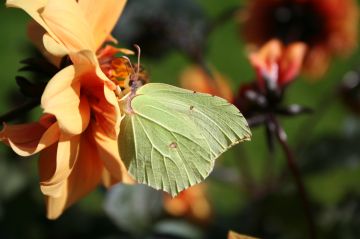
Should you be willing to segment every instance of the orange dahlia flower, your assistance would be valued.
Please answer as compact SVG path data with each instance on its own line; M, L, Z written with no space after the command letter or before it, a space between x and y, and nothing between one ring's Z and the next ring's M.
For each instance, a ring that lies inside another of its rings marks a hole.
M264 88L265 80L270 81L267 83L273 84L275 87L282 88L291 82L298 75L303 63L304 58L306 51L306 44L299 42L293 43L285 47L280 41L276 40L271 40L264 45L257 51L249 55L250 64L256 69L258 83L261 88Z
M358 9L356 1L352 0L253 0L248 2L248 6L241 18L244 22L243 29L244 36L247 41L254 44L261 45L274 38L280 39L285 44L302 41L309 47L305 60L304 67L304 71L314 76L320 76L327 70L331 57L335 55L343 55L351 52L357 46L358 24Z
M211 72L207 72L201 67L197 65L193 65L185 69L180 76L180 84L183 88L199 92L206 93L218 96L228 100L231 103L233 99L233 94L229 83L227 79L216 70L212 66ZM212 74L212 78L210 75L208 74Z
M35 20L38 25L32 25L30 35L35 39L42 39L43 43L37 45L49 59L55 63L60 56L68 55L73 64L59 71L49 82L45 89L41 99L41 106L45 112L38 122L13 126L5 125L0 135L1 140L12 147L15 152L23 156L28 156L40 152L39 168L41 192L45 195L47 207L47 218L54 219L59 217L65 209L95 188L102 181L108 186L116 182L133 182L119 156L117 141L121 116L115 92L117 85L118 66L111 63L116 60L114 54L123 50L110 47L101 48L111 31L125 4L126 0L109 0L105 1L89 0L31 0L7 0L7 6L22 8Z
M246 117L249 117L269 104L268 100L274 101L277 96L281 98L284 88L294 80L299 73L302 66L306 50L306 44L298 42L285 46L279 40L271 40L257 51L249 55L250 64L254 67L257 76L255 81L245 84L241 86L235 99L235 104ZM280 99L276 99L278 102Z
M173 198L168 194L164 194L164 207L166 212L173 216L178 217L185 217L191 220L200 224L206 224L210 221L212 214L212 209L209 201L206 195L206 184L199 184L181 192L177 197Z

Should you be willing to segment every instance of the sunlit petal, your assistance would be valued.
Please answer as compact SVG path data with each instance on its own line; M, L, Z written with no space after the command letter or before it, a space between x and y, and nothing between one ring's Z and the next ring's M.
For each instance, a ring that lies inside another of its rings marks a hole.
M56 170L56 160L58 144L53 144L53 145L43 150L40 154L40 158L38 162L38 168L40 178L40 182L45 182L52 178ZM64 180L59 183L46 186L46 191L48 195L52 195L54 197L60 197L62 192L61 188L66 181L67 180Z
M92 32L95 38L95 45L98 49L106 39L107 39L111 32L119 17L123 10L127 0L109 0L105 1L93 0L79 0L78 2L92 30Z
M102 163L98 156L96 149L94 146L93 140L85 135L82 135L80 143L80 149L77 161L70 175L64 183L59 188L60 196L58 197L51 196L47 197L47 201L48 219L55 219L60 216L63 211L81 198L93 190L100 182L103 168Z
M66 202L68 194L67 189L67 181L65 181L63 185L59 188L59 196L57 197L49 196L45 196L45 200L47 211L47 218L50 219L56 219L62 214L65 209Z
M130 175L129 175L127 170L123 162L120 158L118 150L118 146L117 139L113 139L107 136L99 125L93 125L93 136L95 140L99 155L103 162L105 167L110 174L113 180L125 183L133 183L134 181Z
M96 50L92 32L90 27L84 15L76 1L72 0L64 0L60 1L56 0L49 0L43 11L41 15L44 21L51 30L65 46L70 52L74 52L86 49L94 51Z
M68 52L66 48L61 44L54 40L50 35L46 33L46 34L43 35L42 40L42 44L47 53L46 55L48 55L59 58L60 58L61 61L61 58L68 54Z
M69 66L58 73L51 79L46 87L41 100L41 104L44 110L44 112L55 115L58 121L60 127L63 132L74 135L83 132L89 123L90 111L87 101L85 97L80 98L80 82L75 79L75 72L73 66Z
M4 125L3 129L0 133L0 139L5 142L9 144L16 153L22 156L28 156L32 155L53 144L59 139L59 128L57 123L52 124L51 126L47 126L37 122L35 123L24 124L16 125Z
M71 55L71 57L75 63L76 71L79 76L83 89L84 93L88 95L90 106L95 118L96 122L101 122L100 124L107 136L114 138L118 135L120 119L120 112L117 99L114 93L115 85L104 75L99 66L94 54L88 51L83 51L78 54Z
M65 136L61 136L57 146L56 159L51 155L47 153L41 155L39 164L40 170L46 170L48 173L43 174L40 184L42 192L46 195L53 196L59 196L61 192L59 191L64 182L69 176L72 171L74 166L78 159L79 151L80 135L76 135L69 138ZM49 172L49 168L54 169L53 173ZM48 167L47 169L44 169L44 165ZM48 164L52 164L51 168Z

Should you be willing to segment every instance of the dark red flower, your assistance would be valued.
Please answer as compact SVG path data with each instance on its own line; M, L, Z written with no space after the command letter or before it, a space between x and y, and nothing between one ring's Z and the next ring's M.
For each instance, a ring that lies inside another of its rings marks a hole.
M272 40L267 43L259 50L249 55L249 59L256 72L256 80L250 83L242 85L235 100L235 104L245 116L252 116L253 113L266 112L272 109L281 102L283 93L286 86L292 82L299 73L302 66L306 50L305 44L297 42L284 46L279 40Z
M266 87L268 87L275 90L277 88L281 89L291 82L298 74L302 66L304 57L306 50L305 44L297 42L284 46L280 41L276 40L272 40L267 42L263 47L256 52L250 54L249 59L252 65L255 69L257 74L257 79L259 86L260 90L264 91Z
M330 60L333 55L342 55L351 52L357 44L358 18L358 9L355 0L251 0L241 19L244 21L243 30L244 36L246 40L259 46L274 38L281 40L285 45L300 41L306 43L309 48L305 60L304 67L304 71L314 76L321 76L326 70Z

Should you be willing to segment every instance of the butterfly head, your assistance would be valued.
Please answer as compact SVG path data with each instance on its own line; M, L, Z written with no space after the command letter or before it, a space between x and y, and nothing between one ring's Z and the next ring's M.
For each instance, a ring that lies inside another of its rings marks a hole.
M127 62L131 70L130 74L129 75L129 85L131 88L131 92L134 93L135 93L137 89L148 82L148 74L141 64L140 65L141 49L138 45L135 44L134 47L136 48L137 52L137 62L136 64L132 64L129 58L125 56L122 57L127 61Z
M111 47L106 48L107 51L101 52L100 65L102 70L107 76L116 86L116 94L119 98L129 92L134 92L141 86L148 82L148 74L145 69L141 66L140 61L141 51L139 46L135 45L137 52L137 63L133 64L130 59L126 56L116 56L117 53L121 52L117 48ZM127 52L131 52L132 51L127 50ZM124 53L129 55L130 53Z

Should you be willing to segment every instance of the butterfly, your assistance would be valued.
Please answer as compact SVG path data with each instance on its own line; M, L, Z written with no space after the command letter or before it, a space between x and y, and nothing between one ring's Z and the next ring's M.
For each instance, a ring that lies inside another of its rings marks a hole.
M204 180L210 173L214 167L215 161L219 156L231 147L240 142L250 140L251 132L245 119L236 107L220 97L200 93L161 83L149 83L144 85L138 84L137 75L132 75L133 82L131 91L118 102L123 115L120 126L120 132L118 140L120 155L132 176L140 183L146 184L154 188L163 190L175 196L183 190Z

